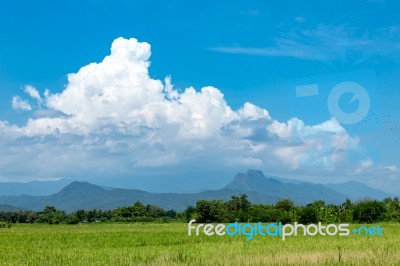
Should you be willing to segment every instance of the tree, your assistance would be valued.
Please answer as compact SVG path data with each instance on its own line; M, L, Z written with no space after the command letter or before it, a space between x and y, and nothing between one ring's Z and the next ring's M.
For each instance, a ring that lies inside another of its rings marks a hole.
M248 214L250 222L265 222L270 221L269 213L271 210L276 211L271 207L273 206L258 204L254 205L251 205L249 209L249 213Z
M383 202L380 202L375 200L373 201L365 201L357 203L353 208L353 218L356 222L365 223L371 223L376 222L381 220L383 215L385 212L385 206Z
M294 209L294 205L293 201L287 198L277 201L274 207L277 212L276 213L276 221L281 222L284 224L291 223L293 218L292 211Z
M394 221L400 221L400 203L398 197L394 197L393 199L389 197L387 199L386 197L383 201L385 204L385 220Z
M175 219L177 216L177 212L174 210L170 210L165 212L165 216L170 217L168 218Z
M78 210L74 213L79 221L80 222L87 222L86 213L85 215L85 210Z
M342 204L342 208L346 210L350 210L351 209L353 205L350 199L346 198L345 202Z
M299 214L299 222L303 224L307 224L316 223L318 222L318 211L316 207L311 204L309 205L308 205L301 210Z
M197 214L196 218L197 222L204 223L218 222L222 222L226 220L226 218L225 218L227 214L226 205L223 201L219 200L213 200L209 201L205 200L200 200L196 202L196 214Z
M294 206L294 205L293 201L287 198L283 199L282 199L276 202L274 207L279 210L288 211L290 211Z
M182 213L179 213L178 217L179 217L185 221L186 222L188 222L194 218L196 214L196 208L192 206L188 206Z
M55 207L53 206L47 205L42 211L43 214L49 214L56 213L57 211Z
M141 202L137 201L130 207L130 208L132 212L132 216L133 216L135 221L141 221L145 219L147 212L146 213L146 208Z
M46 206L41 213L40 211L39 214L38 221L40 222L52 224L58 224L65 221L66 217L66 215L64 211L58 210L53 206Z
M353 216L352 212L353 204L350 199L347 198L343 204L339 206L338 215L337 213L338 222L344 222L351 223L353 220Z
M156 218L165 217L166 215L166 214L165 210L155 205L148 205L150 204L146 205L146 211L147 215L144 216L148 216L154 219Z
M77 213L73 213L69 215L68 215L65 221L68 224L78 224L80 222L76 214Z
M246 222L249 218L248 212L251 205L250 201L247 199L247 195L246 194L242 194L239 196L232 196L230 200L226 203L228 211L229 211L229 219L231 222L235 221L242 222Z

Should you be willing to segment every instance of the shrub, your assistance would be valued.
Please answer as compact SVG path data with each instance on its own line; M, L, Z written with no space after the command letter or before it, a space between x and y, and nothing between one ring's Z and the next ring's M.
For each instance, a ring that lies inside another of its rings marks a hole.
M0 228L10 228L11 227L11 223L9 222L4 221L0 221Z
M299 218L299 222L303 224L307 224L316 223L318 222L318 211L316 207L312 206L307 206L300 211Z
M374 200L376 201L366 201L360 202L355 205L353 209L353 217L354 221L361 223L373 223L382 220L382 217L385 212L385 206L383 202L381 202Z

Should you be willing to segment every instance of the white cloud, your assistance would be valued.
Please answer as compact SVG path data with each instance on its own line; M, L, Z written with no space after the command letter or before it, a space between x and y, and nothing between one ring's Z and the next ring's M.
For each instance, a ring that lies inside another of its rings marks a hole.
M3 141L7 141L13 138L17 138L23 136L23 134L22 130L18 127L14 125L10 125L7 121L0 121L0 134L1 138L0 139L0 144L2 140Z
M39 103L43 102L42 101L42 99L37 89L35 88L31 85L25 85L24 90L31 98L35 100Z
M257 120L260 119L271 119L267 110L266 110L254 105L254 104L247 102L246 102L243 107L239 109L237 113L241 119Z
M390 166L386 166L385 169L386 169L393 173L399 173L399 170L397 166L393 165L388 165Z
M353 174L356 175L360 175L368 173L371 171L375 170L373 169L374 163L371 158L366 158L368 159L362 160L359 162L357 167L353 170Z
M306 125L301 119L293 118L286 122L277 121L270 116L267 110L247 102L237 111L231 109L220 90L210 86L197 90L191 87L181 90L175 89L169 76L163 81L150 78L148 70L151 52L149 44L132 39L117 38L112 44L111 53L100 62L88 64L75 73L68 75L68 83L61 93L52 94L46 89L43 99L33 86L26 86L26 92L39 103L38 108L24 126L19 127L0 120L0 168L0 176L24 176L34 173L40 176L135 176L145 169L170 171L172 169L220 169L224 168L241 170L245 167L254 167L278 173L312 173L316 167L320 170L313 175L319 177L325 173L345 173L350 167L346 163L347 156L364 159L358 153L359 139L350 135L334 118L316 125ZM16 105L20 109L31 110L29 103L15 96Z
M304 124L304 122L297 118L293 118L286 123L282 123L275 120L266 128L267 132L284 142L285 144L275 148L274 154L284 162L292 169L307 168L324 168L328 170L333 170L335 165L340 165L345 159L344 155L353 151L357 151L359 144L358 138L350 136L340 124L334 119L329 120L320 124L309 126Z
M390 193L398 194L398 189L400 182L400 172L397 166L393 165L386 165L382 163L375 163L371 158L367 158L355 164L354 164L352 168L349 167L346 174L351 177L352 180L356 180L365 183L371 187L381 189Z
M18 96L14 96L12 99L12 107L14 110L31 111L32 109L31 105L27 101L23 100Z
M96 129L106 120L115 124L122 123L127 123L134 126L146 126L154 128L162 128L168 125L177 128L179 136L194 137L204 137L211 136L217 132L221 124L227 123L235 118L235 114L229 107L223 98L223 94L214 87L203 87L199 93L192 88L187 88L182 94L173 89L170 77L166 78L165 86L161 81L150 78L148 72L150 52L150 45L146 43L141 43L134 39L127 40L119 37L113 43L110 56L105 57L101 63L93 63L81 68L76 74L70 74L68 78L69 84L61 94L48 95L47 106L51 109L73 116L73 120L81 124L82 132Z
M273 38L274 45L262 47L225 46L213 47L209 50L225 53L255 55L277 57L290 57L311 60L319 60L324 61L328 60L343 59L344 53L348 56L352 53L357 54L359 62L366 59L364 58L374 55L385 56L389 55L393 58L393 53L399 52L399 47L398 43L400 35L397 27L394 26L378 29L374 32L367 32L355 27L351 27L347 25L335 25L319 24L314 28L292 28L291 31L283 33L279 36ZM294 21L303 22L304 18L300 17L296 17Z

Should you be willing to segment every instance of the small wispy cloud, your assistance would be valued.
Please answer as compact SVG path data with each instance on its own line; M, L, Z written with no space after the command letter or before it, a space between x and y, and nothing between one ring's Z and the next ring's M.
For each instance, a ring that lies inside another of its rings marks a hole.
M311 60L331 60L341 58L346 54L355 53L374 55L387 55L399 50L399 46L396 41L400 35L397 27L390 27L379 29L373 34L346 25L332 26L334 25L319 24L315 29L308 29L296 28L273 39L273 45L262 47L226 46L211 47L209 50L224 53L254 55L276 57L288 57ZM298 18L297 20L301 21L303 18Z
M12 107L14 110L21 111L31 111L32 109L31 105L26 101L22 99L18 96L14 96L12 99Z
M31 98L35 100L39 103L43 102L42 101L42 99L40 95L40 94L36 88L31 85L25 85L24 89L25 93L27 93Z

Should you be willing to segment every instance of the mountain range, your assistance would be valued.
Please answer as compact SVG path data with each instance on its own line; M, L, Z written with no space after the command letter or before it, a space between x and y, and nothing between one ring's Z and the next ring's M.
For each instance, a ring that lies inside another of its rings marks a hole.
M17 195L26 195L39 196L50 195L55 193L59 191L64 187L74 181L70 179L58 179L60 180L40 181L36 180L28 182L23 183L15 182L0 182L0 196Z
M188 206L194 206L199 199L209 200L214 199L229 200L231 196L246 193L251 203L273 204L280 199L289 198L293 200L295 204L304 205L317 200L323 200L327 203L343 203L347 197L353 200L365 198L383 199L392 195L357 182L352 182L326 185L303 182L296 180L292 182L288 179L264 175L261 171L248 169L247 173L238 173L231 182L221 189L204 191L197 193L150 193L142 190L115 188L107 188L85 182L74 181L62 188L59 192L48 195L6 195L0 196L0 211L4 205L9 209L27 209L37 211L41 210L47 205L52 205L59 209L71 212L80 209L113 209L122 206L130 205L137 201L147 204L153 204L165 209L183 210Z

